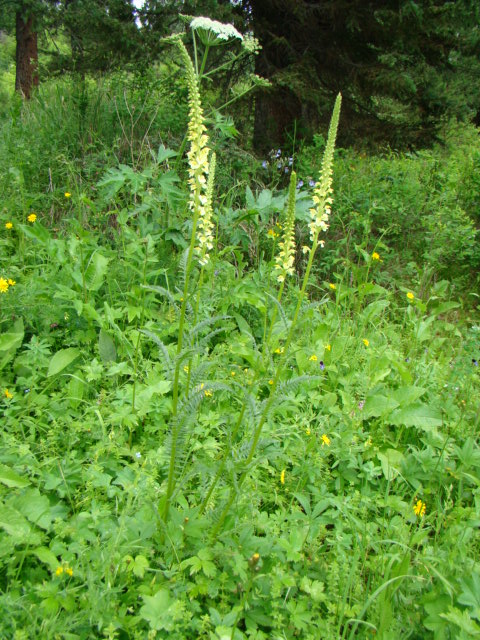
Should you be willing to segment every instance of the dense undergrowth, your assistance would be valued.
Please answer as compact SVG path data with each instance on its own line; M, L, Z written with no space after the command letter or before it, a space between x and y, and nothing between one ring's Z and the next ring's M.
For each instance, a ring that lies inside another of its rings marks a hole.
M462 639L480 636L479 501L480 497L479 400L480 320L478 314L480 145L476 129L450 126L443 147L404 154L389 152L373 155L342 148L335 155L333 210L324 248L317 252L304 299L298 294L309 269L309 212L326 140L318 135L312 145L274 151L260 160L234 142L234 124L219 115L208 124L219 167L214 194L215 239L206 267L188 261L192 224L185 161L179 154L187 122L186 87L181 77L164 85L114 78L102 85L50 82L29 105L13 104L1 124L0 160L1 294L0 368L3 412L0 454L0 636L7 638L307 638ZM288 183L295 169L295 274L280 284L274 266L286 220Z

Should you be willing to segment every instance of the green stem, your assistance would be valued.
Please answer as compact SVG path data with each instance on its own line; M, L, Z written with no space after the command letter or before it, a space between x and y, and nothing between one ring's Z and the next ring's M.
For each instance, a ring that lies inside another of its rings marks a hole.
M135 413L136 387L137 377L138 362L138 358L139 348L141 340L141 335L139 331L138 333L137 340L134 357L134 375L132 393L132 413ZM137 325L137 330L138 327L143 325L144 321L145 313L145 290L146 289L142 288L142 306L140 319ZM148 243L145 249L145 256L143 268L143 288L146 284L146 269L148 254ZM129 445L131 446L131 441L132 433L130 433Z
M180 356L183 346L183 340L189 281L192 266L198 220L199 216L199 203L198 194L196 194L191 238L188 253L182 302L179 325L174 378L173 387L172 412L173 425L172 430L172 444L170 456L167 489L163 518L165 522L167 521L170 502L175 487L174 472L175 473L178 432L178 425L176 421L178 405L178 397L180 362Z
M304 299L305 293L318 244L318 230L314 237L301 289L299 293L296 307L293 319L288 332L283 354L281 354L271 388L270 395L262 413L254 433L249 453L244 463L245 468L241 475L237 484L237 490L231 489L229 498L216 524L211 533L211 538L215 539L233 503L249 472L248 468L255 454L264 424L275 398L275 391L285 364L287 353L292 340L294 331L302 303Z

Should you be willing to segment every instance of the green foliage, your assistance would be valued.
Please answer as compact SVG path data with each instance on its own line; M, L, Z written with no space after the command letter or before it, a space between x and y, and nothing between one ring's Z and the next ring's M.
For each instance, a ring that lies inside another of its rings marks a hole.
M186 115L183 79L169 75L150 90L130 76L111 77L103 86L59 84L43 87L38 98L3 122L0 150L0 401L3 417L0 438L0 637L16 638L199 638L212 639L321 638L457 638L476 637L480 623L478 541L480 333L475 281L478 258L478 141L476 130L452 127L445 147L411 154L364 155L339 149L334 160L334 201L326 244L308 264L309 212L325 139L291 157L283 150L280 179L273 153L267 170L236 146L231 154L224 135L213 136L222 178L212 202L217 228L209 262L202 268L188 257L189 240L195 230L187 205L190 195L180 146ZM296 216L295 274L279 284L274 266L286 214ZM118 122L143 108L146 115L124 131ZM158 94L164 100L145 140L145 129ZM296 174L288 195L284 186L292 166ZM170 507L165 511L171 465ZM179 88L170 100L166 86Z

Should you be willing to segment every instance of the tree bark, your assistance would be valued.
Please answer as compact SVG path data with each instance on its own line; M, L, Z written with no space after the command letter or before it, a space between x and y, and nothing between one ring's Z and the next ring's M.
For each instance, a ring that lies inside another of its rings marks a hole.
M33 27L33 15L25 15L19 10L16 14L16 73L15 88L25 99L30 100L32 93L32 88L38 85L38 59L37 34Z

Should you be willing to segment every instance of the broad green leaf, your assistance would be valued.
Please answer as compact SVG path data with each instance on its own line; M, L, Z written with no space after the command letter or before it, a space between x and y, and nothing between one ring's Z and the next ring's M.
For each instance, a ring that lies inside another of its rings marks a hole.
M114 340L107 332L101 329L99 335L99 342L98 342L100 358L101 358L102 362L106 363L111 361L115 362L117 358L117 354Z
M399 406L399 403L393 398L380 394L367 397L362 411L362 415L364 418L373 417L378 417L387 415Z
M55 570L59 564L59 562L57 558L50 549L44 546L35 548L32 553L42 562L48 565L51 570Z
M417 400L426 393L426 389L420 387L412 386L408 386L404 387L401 387L392 392L391 397L402 407L407 406L411 404Z
M178 600L172 602L169 593L166 589L161 589L153 596L143 596L145 604L140 608L140 616L147 621L152 629L159 630L172 631L176 620L181 616L182 610L182 603Z
M0 336L0 352L4 351L8 351L12 349L17 349L21 344L23 340L24 334L23 332L21 333L5 333Z
M405 407L400 408L392 413L389 417L389 422L393 425L403 425L409 427L416 427L420 429L427 429L442 426L442 418L440 410L433 406L420 403L416 403Z
M36 487L35 489L31 488L24 492L13 501L14 507L31 522L41 528L45 529L49 529L52 520L49 501L47 497L40 494L40 492Z
M25 537L31 532L31 528L28 522L21 513L9 505L0 504L0 527L4 529L7 533L16 538L18 542L22 542Z
M48 367L47 377L55 375L59 373L63 370L77 358L80 354L79 349L71 347L66 349L61 350L54 354L50 361L49 368Z
M4 484L9 487L23 488L29 485L30 483L26 478L21 476L14 471L6 465L0 464L0 481Z
M377 453L377 456L381 464L382 470L386 479L388 480L392 480L398 475L400 468L402 461L403 463L404 457L402 453L394 449L387 449L386 451Z

